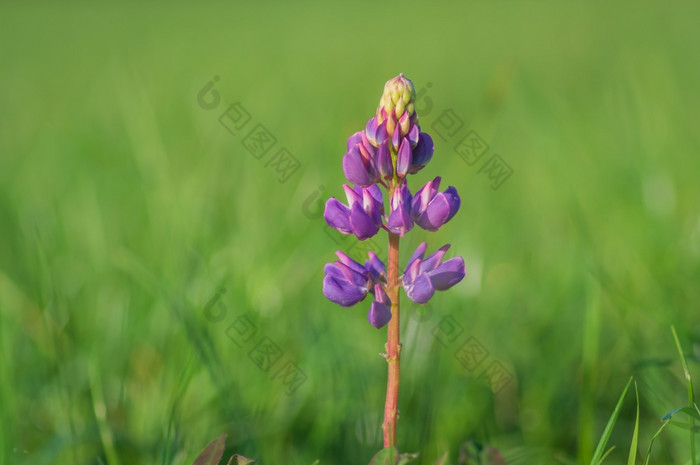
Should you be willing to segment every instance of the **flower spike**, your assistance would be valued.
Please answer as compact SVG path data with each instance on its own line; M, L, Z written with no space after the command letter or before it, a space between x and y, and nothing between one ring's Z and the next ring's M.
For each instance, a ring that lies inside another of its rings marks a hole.
M364 129L351 135L347 141L347 150L342 159L342 169L349 183L343 186L347 200L347 205L334 198L328 199L324 212L326 222L342 234L354 235L360 240L370 239L381 229L387 230L389 238L389 252L386 266L374 252L370 251L364 265L337 251L338 259L324 266L323 293L328 299L344 307L350 307L364 300L370 293L373 297L366 316L370 324L377 329L387 326L386 360L388 364L387 394L384 411L384 447L396 447L400 357L399 288L403 287L410 300L424 305L438 291L447 290L465 277L464 258L456 257L443 261L450 244L445 245L426 257L427 243L421 243L405 266L403 275L399 276L399 242L416 224L427 231L436 231L458 212L462 201L453 186L439 192L441 180L439 176L428 182L412 196L408 186L408 175L416 173L425 167L433 157L434 145L432 138L421 130L415 108L416 92L412 82L402 74L386 82L376 112L366 123ZM388 210L385 214L383 196L379 186L384 186L388 195Z

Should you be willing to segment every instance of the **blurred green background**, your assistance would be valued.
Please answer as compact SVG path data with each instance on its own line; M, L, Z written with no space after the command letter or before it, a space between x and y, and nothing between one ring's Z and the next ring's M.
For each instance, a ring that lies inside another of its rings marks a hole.
M431 3L223 2L198 5L155 3L20 3L0 6L0 457L8 464L188 464L213 437L229 432L227 452L259 458L261 464L364 464L381 445L380 427L387 368L380 356L387 333L366 323L368 301L347 310L330 303L321 294L322 267L338 250L339 234L329 234L318 214L318 201L342 195L344 143L374 112L385 81L403 71L420 91L421 127L435 137L433 161L410 181L413 190L436 175L457 188L463 201L460 213L437 234L414 229L402 243L402 262L423 239L432 250L447 242L467 260L467 279L449 292L437 294L427 309L404 304L402 327L404 346L398 439L403 451L420 451L425 464L469 438L494 445L514 464L586 463L627 379L633 374L639 383L641 408L640 450L645 450L664 413L685 404L686 393L670 329L675 324L696 375L700 339L700 130L699 3L452 2ZM460 158L453 146L472 129L490 146L484 160L497 153L514 171L496 191L486 175ZM687 463L688 433L669 427L656 442L653 463ZM634 401L629 397L610 443L618 446L606 463L624 463L632 432ZM244 136L260 123L276 138L276 145L259 160L244 148ZM218 119L236 101L251 117L241 132L232 135ZM302 165L283 183L270 160L284 146ZM479 367L464 367L454 355L466 341L477 342L487 354ZM448 109L465 123L459 132L443 141L435 132ZM509 382L496 394L482 376L490 365L505 369ZM215 109L202 109L196 95L211 81L221 100ZM259 343L281 356L267 372L256 365ZM297 367L306 381L292 383L282 368ZM363 247L350 240L340 246L357 252ZM385 236L376 237L385 254Z

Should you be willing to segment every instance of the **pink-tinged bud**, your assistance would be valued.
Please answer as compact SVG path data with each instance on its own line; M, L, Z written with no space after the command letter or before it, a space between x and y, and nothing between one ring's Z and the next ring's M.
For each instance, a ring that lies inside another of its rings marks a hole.
M387 117L387 113L385 108L383 107L382 106L380 111L379 109L377 112L377 123L380 124L381 124L386 121Z
M406 105L406 109L409 114L409 115L413 116L415 113L415 106L414 102L411 102Z
M407 112L404 112L402 116L400 118L398 122L401 136L405 136L409 133L410 127L410 118Z
M387 131L390 136L394 133L396 126L397 123L395 109L392 109L388 114L388 116L386 120L386 127Z

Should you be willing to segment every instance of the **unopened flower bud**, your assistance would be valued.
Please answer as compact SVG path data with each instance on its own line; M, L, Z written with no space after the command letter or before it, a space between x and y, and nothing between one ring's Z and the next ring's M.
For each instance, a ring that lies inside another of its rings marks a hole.
M383 109L386 115L390 115L394 109L394 115L395 121L400 120L403 114L407 112L409 117L413 115L414 111L414 103L416 96L415 89L411 81L400 74L400 75L386 82L383 93L377 111L377 115L380 120L386 119L380 116ZM392 134L393 130L388 132Z

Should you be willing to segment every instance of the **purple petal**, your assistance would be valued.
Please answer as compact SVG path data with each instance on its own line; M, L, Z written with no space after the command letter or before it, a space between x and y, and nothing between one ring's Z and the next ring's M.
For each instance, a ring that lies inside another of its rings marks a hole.
M349 216L350 212L349 208L334 198L330 198L326 203L324 211L324 218L329 225L333 228L344 234L351 234L351 228L349 220Z
M389 231L402 237L408 231L413 228L413 220L409 213L410 197L410 192L405 184L403 184L400 189L396 189L393 194L391 202L391 211L387 223L387 227Z
M362 207L359 203L355 203L350 210L349 220L352 231L360 240L364 240L375 235L378 231L379 227L375 222Z
M351 183L362 185L366 185L373 184L360 152L357 145L344 155L342 163L345 176Z
M435 190L433 186L435 180L427 182L413 197L411 207L413 216L419 216L427 207L435 194Z
M413 156L409 173L414 174L424 167L432 158L434 149L434 145L431 137L425 133L421 133L417 144L413 150Z
M364 299L367 293L367 289L356 286L348 282L331 275L325 275L323 282L323 293L326 298L342 306L349 307L359 302Z
M412 260L406 268L404 272L402 281L403 281L404 286L411 285L421 272L421 267L422 259L416 259Z
M367 123L365 129L365 134L369 141L374 144L376 140L377 129L379 125L376 116L369 119Z
M365 136L373 146L378 147L387 140L388 136L386 128L386 125L383 121L380 125L376 116L369 120L366 126L365 131Z
M411 217L408 213L405 208L399 208L399 209L392 211L387 222L387 227L389 231L402 237L410 230L413 228L413 221Z
M410 143L405 137L401 143L397 156L397 175L401 177L405 176L408 171L411 161L411 152Z
M425 273L421 273L411 284L407 286L404 283L404 289L409 299L417 303L423 304L429 301L435 291L430 278Z
M406 269L408 269L411 265L416 259L422 260L426 251L427 247L427 242L422 242L417 248L407 263Z
M419 215L415 218L416 223L425 230L432 231L436 231L447 221L450 214L451 206L447 198L443 193L438 193L433 199L423 213Z
M391 320L392 316L389 306L383 304L373 300L368 313L368 320L375 328L380 329L384 326Z
M327 263L324 267L324 275L331 275L341 279L345 279L343 274L341 270L333 263Z
M389 148L388 143L384 143L379 146L377 153L377 162L376 162L378 170L381 176L387 179L393 177L393 166L390 152Z
M365 189L370 192L370 193L377 203L379 208L380 208L380 211L383 210L383 195L381 189L375 184L373 184L369 186L369 187Z
M401 131L395 128L393 132L392 139L392 144L395 150L398 150L399 144L400 132Z
M336 253L341 263L345 265L354 271L361 274L367 272L363 265L357 262L341 251L337 251Z
M376 281L385 273L385 267L384 263L380 260L374 252L370 251L368 252L369 258L365 263L365 267Z
M368 166L369 162L372 158L375 151L374 149L375 148L370 145L363 144L359 144L355 146L360 153L362 158L365 163L365 166Z
M392 199L392 206L395 207L401 204L405 205L408 209L411 203L411 194L406 183L403 183L399 189L395 190Z
M348 138L347 145L347 150L349 151L357 144L362 143L362 131L360 131L355 133Z
M409 140L412 149L415 148L419 140L420 130L417 124L412 124L410 129L407 135L407 137Z
M448 289L463 279L465 275L465 264L462 257L456 257L446 261L428 274L435 289L440 290L444 290Z
M363 189L363 201L362 206L365 211L376 225L380 227L382 223L382 216L381 214L382 206L373 196L369 189Z
M387 305L391 305L391 302L384 288L381 284L375 284L374 286L374 290L375 300L380 303L383 304Z
M421 266L421 270L425 272L431 271L438 267L444 256L447 251L452 246L448 243L438 249L422 261Z
M370 279L367 271L363 268L361 272L358 272L352 269L348 266L341 262L336 261L335 266L341 271L343 278L341 279L352 284L359 287L367 287L369 283Z
M352 207L356 203L362 203L361 187L352 188L347 184L343 184L343 189L346 195L348 202L348 207Z
M450 204L450 213L446 221L446 222L450 220L458 211L461 204L461 200L457 192L456 187L450 186L444 193Z
M376 136L376 142L377 146L381 145L387 141L389 137L387 127L386 121L385 121L378 125Z

